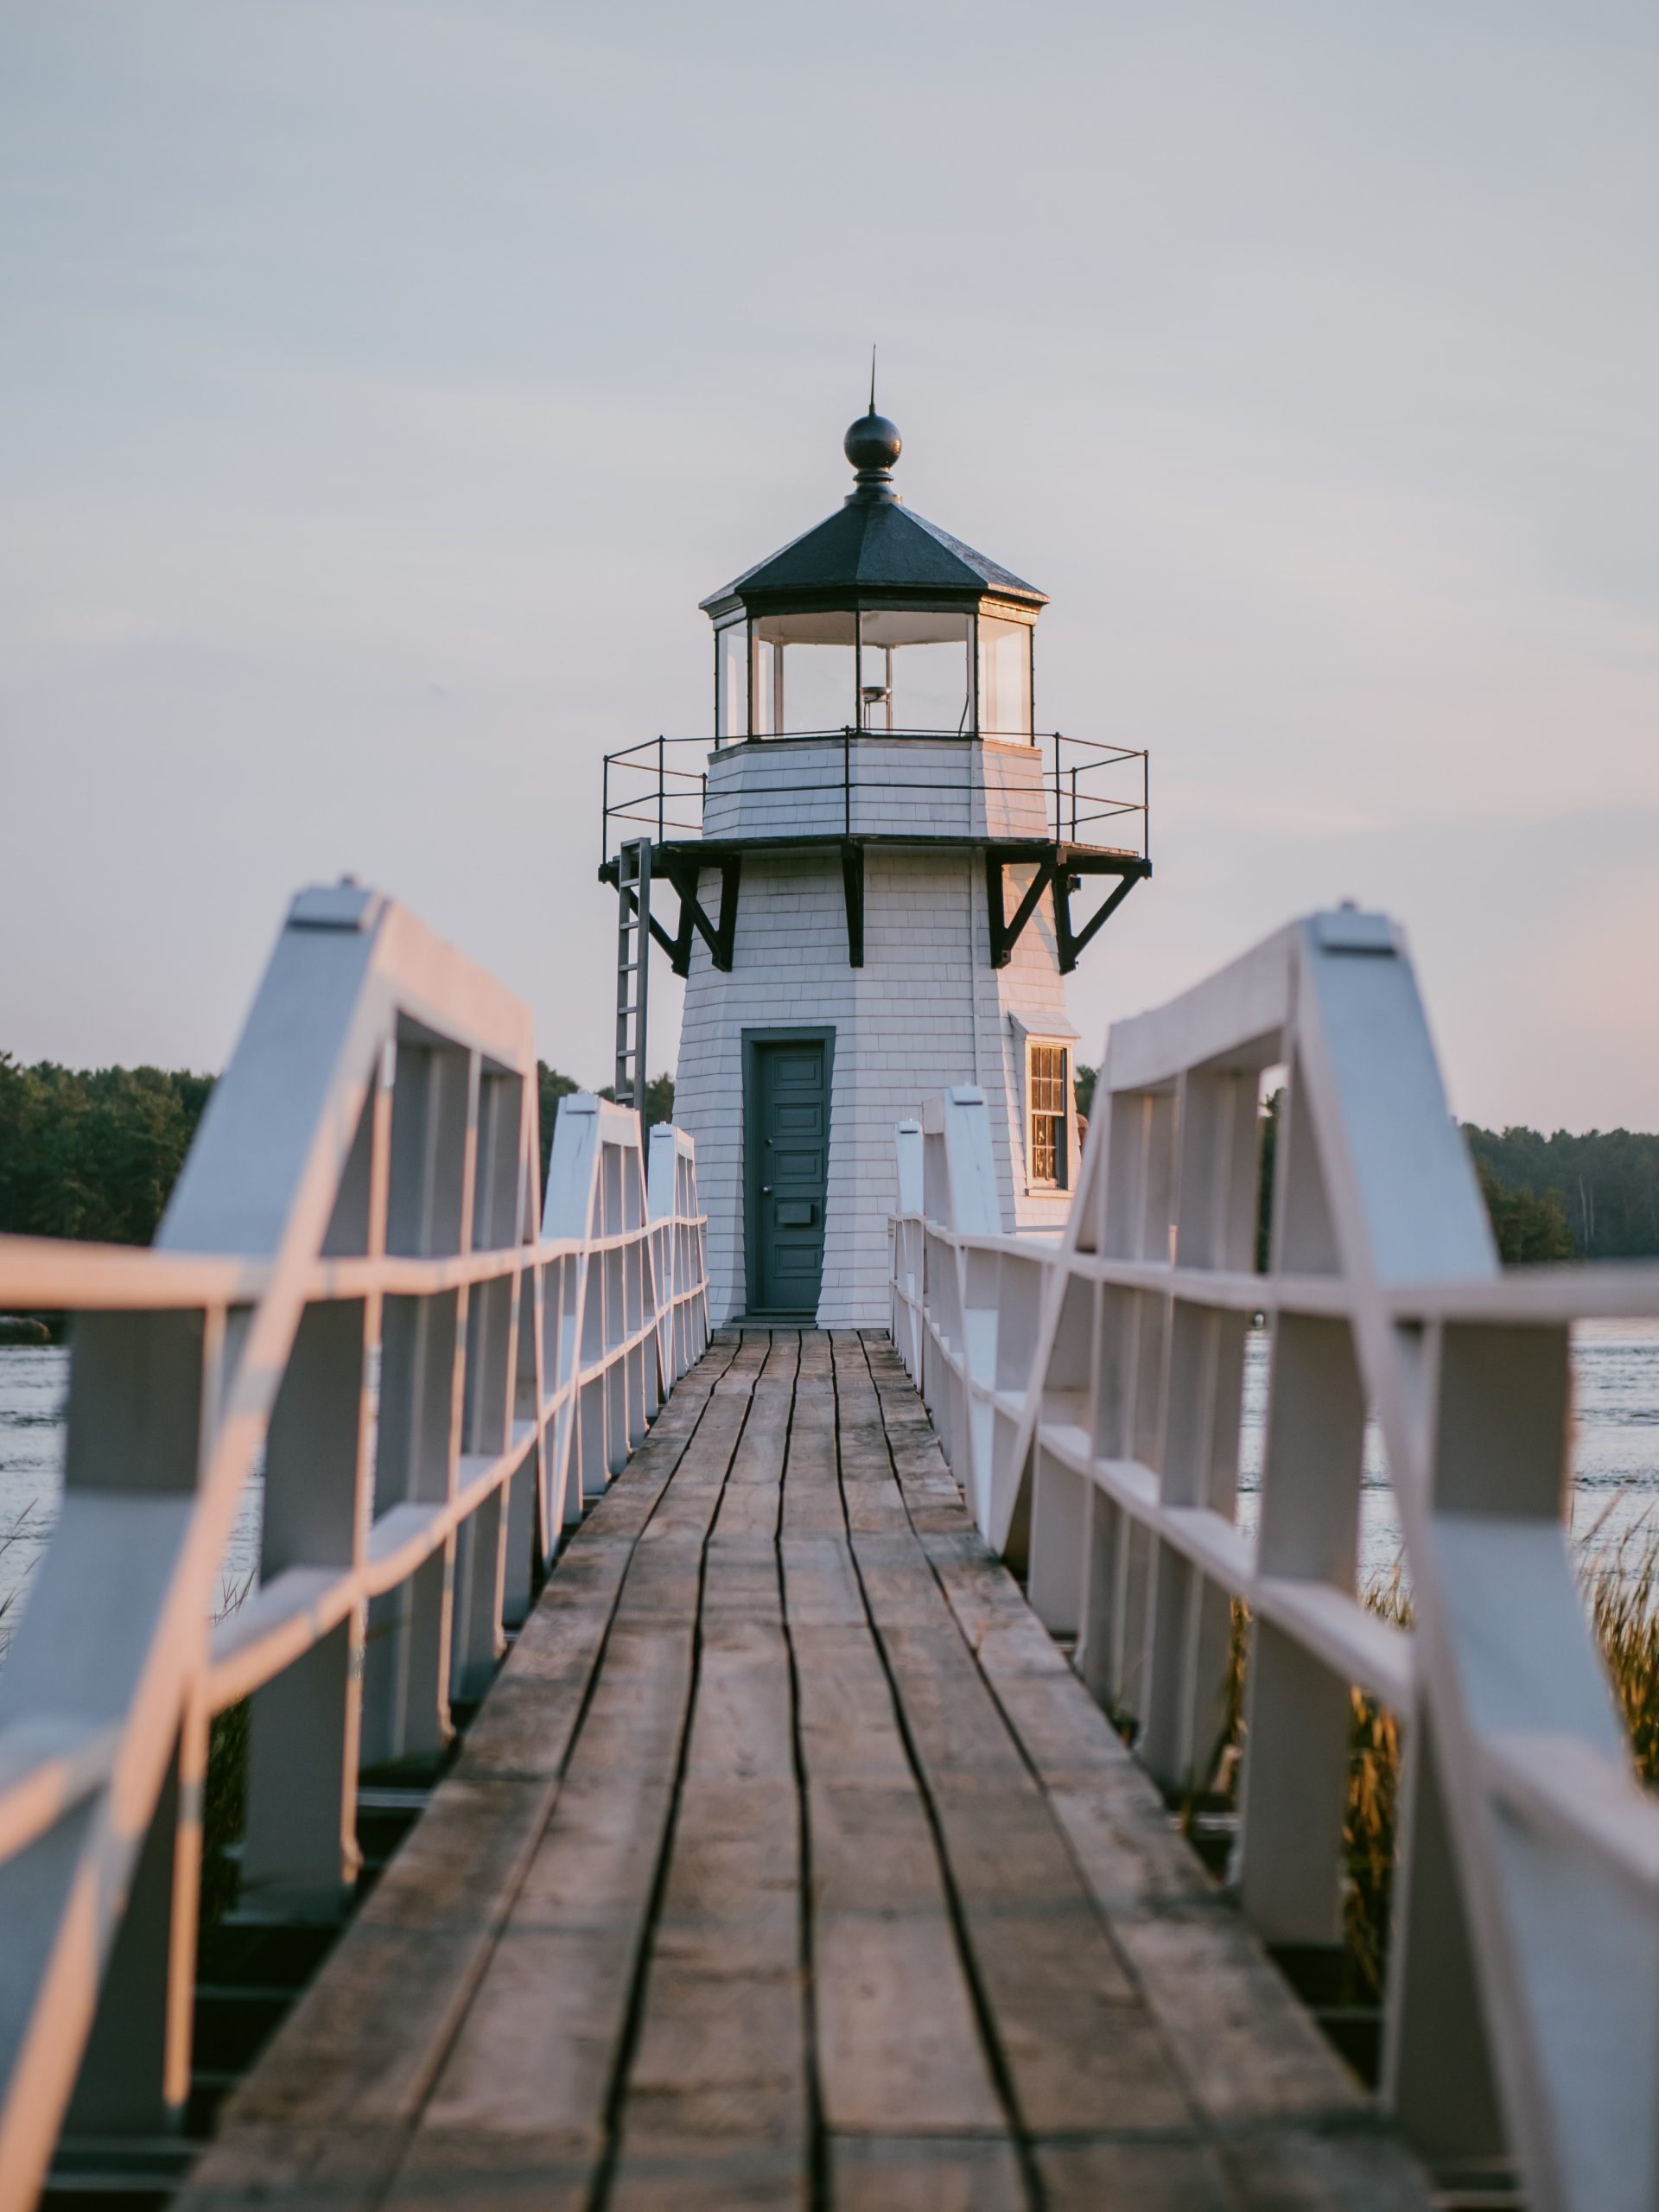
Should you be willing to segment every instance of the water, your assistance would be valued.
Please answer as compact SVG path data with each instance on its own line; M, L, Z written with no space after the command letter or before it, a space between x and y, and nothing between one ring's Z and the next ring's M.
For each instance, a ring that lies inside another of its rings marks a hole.
M1573 1330L1573 1358L1574 1399L1573 1528L1575 1537L1599 1557L1631 1538L1633 1557L1644 1548L1648 1532L1659 1539L1659 1320L1583 1322ZM1372 1423L1364 1440L1361 1505L1361 1583L1388 1580L1402 1556L1403 1541L1379 1433ZM1242 1425L1239 1525L1253 1535L1256 1529L1267 1386L1268 1332L1258 1328L1248 1338Z
M62 1479L70 1354L65 1347L0 1347L0 1649L20 1617L27 1586L56 1524ZM221 1602L227 1602L256 1568L258 1553L262 1485L257 1474L245 1492L226 1555Z
M1659 1538L1659 1321L1583 1323L1573 1333L1575 1403L1573 1525L1575 1535L1601 1553L1633 1536L1639 1549L1648 1533ZM0 1640L18 1618L22 1593L54 1525L61 1478L69 1354L63 1347L0 1347ZM1386 1579L1402 1554L1402 1538L1379 1436L1372 1427L1366 1437L1362 1497L1362 1580ZM1248 1341L1241 1435L1240 1524L1253 1535L1256 1522L1267 1374L1267 1332L1255 1330ZM260 1485L256 1478L244 1499L226 1561L226 1584L234 1588L253 1571L258 1548Z

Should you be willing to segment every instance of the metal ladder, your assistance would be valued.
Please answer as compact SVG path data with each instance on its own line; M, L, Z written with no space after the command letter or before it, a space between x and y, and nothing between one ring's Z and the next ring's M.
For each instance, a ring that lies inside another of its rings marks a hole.
M644 1112L645 1101L652 842L647 837L621 843L616 861L619 907L614 1094L617 1102Z

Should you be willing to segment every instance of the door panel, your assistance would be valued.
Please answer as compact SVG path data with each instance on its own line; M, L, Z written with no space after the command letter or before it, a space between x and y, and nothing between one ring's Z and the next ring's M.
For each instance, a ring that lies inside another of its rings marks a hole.
M750 1281L750 1312L816 1313L822 1281L829 1110L828 1055L825 1039L754 1041L748 1066L754 1090L748 1122L751 1135L747 1179Z

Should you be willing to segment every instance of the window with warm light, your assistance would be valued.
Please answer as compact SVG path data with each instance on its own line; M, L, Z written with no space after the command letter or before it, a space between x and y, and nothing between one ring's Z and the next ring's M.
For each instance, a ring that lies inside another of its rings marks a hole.
M1027 1044L1028 1182L1033 1185L1064 1190L1069 1184L1069 1117L1071 1108L1070 1046L1064 1043L1032 1040Z

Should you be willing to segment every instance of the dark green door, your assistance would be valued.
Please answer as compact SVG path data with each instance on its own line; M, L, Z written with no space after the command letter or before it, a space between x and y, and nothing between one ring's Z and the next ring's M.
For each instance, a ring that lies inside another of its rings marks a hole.
M748 1069L750 1084L747 1205L749 1275L748 1310L755 1313L815 1314L819 1300L823 1265L830 1097L827 1039L752 1039Z

